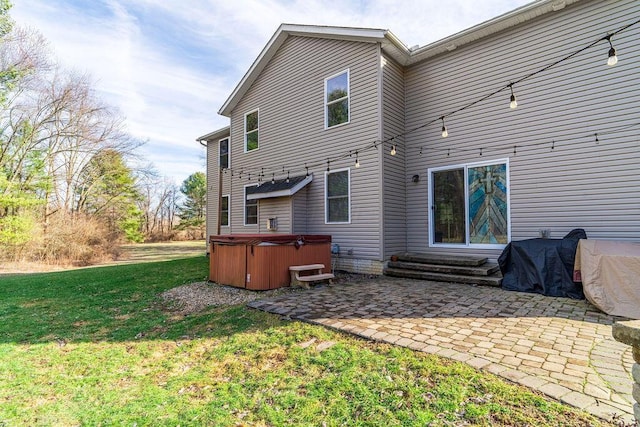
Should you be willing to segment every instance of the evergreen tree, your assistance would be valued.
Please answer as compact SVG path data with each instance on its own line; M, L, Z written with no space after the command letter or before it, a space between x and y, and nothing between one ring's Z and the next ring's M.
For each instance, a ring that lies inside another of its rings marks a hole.
M188 227L203 227L205 223L206 209L206 175L202 172L195 172L186 179L181 185L180 190L185 197L185 201L180 207L181 228Z

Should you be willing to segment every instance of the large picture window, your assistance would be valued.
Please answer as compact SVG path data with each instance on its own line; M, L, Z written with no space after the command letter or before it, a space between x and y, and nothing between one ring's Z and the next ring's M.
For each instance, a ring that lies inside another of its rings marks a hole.
M325 172L325 223L350 223L350 169L344 170L338 170L329 172Z
M221 216L220 221L220 225L223 226L229 226L229 195L225 195L221 197L221 205L220 214Z
M336 75L330 77L325 80L325 127L328 128L350 122L350 103L349 80L349 69Z
M224 138L219 141L219 164L220 168L229 169L229 138Z
M244 122L245 128L245 152L246 152L258 149L259 145L259 114L258 110L245 114L245 118Z
M510 240L510 222L508 172L508 160L502 160L439 168L429 170L430 224L430 243L435 246L455 245L493 247L504 247Z
M251 186L247 186L245 189L245 208L244 210L245 214L244 221L244 225L257 225L258 221L258 199L252 200L247 200L247 188Z

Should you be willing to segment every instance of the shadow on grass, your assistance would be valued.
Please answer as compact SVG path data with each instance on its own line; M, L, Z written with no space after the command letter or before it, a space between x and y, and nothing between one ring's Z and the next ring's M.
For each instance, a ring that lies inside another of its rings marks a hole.
M162 292L180 285L207 280L208 260L205 255L177 260L90 268L59 272L1 277L0 282L0 342L23 343L119 341L165 339L199 336L218 337L245 331L271 327L278 318L267 314L248 311L242 307L220 307L184 317L175 314L159 297ZM314 289L302 296L291 294L252 304L255 308L308 321L320 318L358 319L445 318L557 317L579 319L588 322L609 325L618 319L599 312L586 302L463 285L429 283L413 280L374 278L359 281L347 276L332 288Z
M207 280L208 259L202 256L171 261L81 269L68 271L3 277L0 281L0 343L23 343L121 341L186 338L197 336L220 337L246 331L270 327L275 317L261 313L249 313L242 306L213 308L187 317L173 314L159 296L162 292L180 285Z

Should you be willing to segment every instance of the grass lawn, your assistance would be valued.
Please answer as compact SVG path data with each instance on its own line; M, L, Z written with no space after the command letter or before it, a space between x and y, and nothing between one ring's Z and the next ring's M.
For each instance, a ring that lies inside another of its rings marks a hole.
M312 325L290 321L239 306L213 307L189 317L176 314L158 298L161 292L186 283L205 280L208 262L204 256L171 261L75 270L64 272L0 277L0 426L45 425L148 425L277 426L286 425L333 426L495 425L532 426L548 425L569 426L610 425L463 364L387 345L368 342Z

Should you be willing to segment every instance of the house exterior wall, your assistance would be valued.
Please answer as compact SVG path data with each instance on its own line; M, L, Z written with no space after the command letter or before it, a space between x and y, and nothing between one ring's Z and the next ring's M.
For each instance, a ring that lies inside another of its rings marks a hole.
M219 187L219 176L220 172L219 161L219 140L223 138L215 138L207 142L206 151L206 171L207 181L206 220L206 236L217 235L219 197L218 199ZM229 171L223 173L223 178L222 195L230 195L231 191L231 182L225 178ZM224 225L220 230L220 234L230 234L230 227Z
M208 142L206 148L207 193L206 206L206 236L217 235L218 209L218 143Z
M591 239L640 240L640 196L638 192L640 157L637 140L640 112L640 89L637 64L640 59L640 28L633 26L612 39L621 61L614 67L605 66L609 44L604 41L557 66L514 86L519 105L516 110L509 110L509 90L445 119L450 135L445 139L440 136L440 120L406 136L406 174L427 177L427 168L509 158L511 223L511 239L518 240L539 237L539 229L550 229L552 238L560 238L575 228L584 228ZM633 21L640 13L640 3L633 0L581 2L405 69L406 129L412 129L479 99L495 90L566 56ZM428 248L428 179L421 179L417 185L407 183L407 246L410 251L430 251L453 252L447 249ZM501 250L467 250L453 251L496 257Z
M261 199L259 202L259 217L258 222L262 233L292 234L292 201L291 197L278 197L274 198ZM275 218L277 222L277 226L276 230L268 230L267 225L269 218Z
M304 188L301 190L292 197L292 217L293 215L292 233L297 234L305 234L308 227L307 224L307 208L308 188Z
M411 179L406 172L406 160L404 146L404 138L400 137L392 143L398 143L395 156L390 155L391 144L386 144L382 151L383 174L384 238L384 255L386 259L394 254L406 251L407 232L406 209L406 188ZM403 68L389 57L382 55L381 60L382 77L383 131L383 140L388 140L398 135L403 135L405 128L405 93Z
M378 153L375 149L360 153L361 168L353 168L354 158L346 158L330 164L331 170L351 168L351 222L347 224L325 224L325 180L326 160L350 147L366 146L379 138L380 126L378 83L379 45L375 43L352 42L308 37L291 36L287 39L231 113L231 151L235 178L226 177L231 186L231 232L236 233L251 233L266 232L266 218L276 210L280 227L285 224L297 233L328 234L345 250L350 249L352 259L380 260L381 209L379 195L380 181ZM244 226L244 185L257 182L256 170L264 168L266 180L270 180L274 171L276 179L285 177L288 170L292 177L305 174L305 164L314 166L308 170L315 178L304 190L305 198L294 196L296 205L303 204L306 210L304 221L298 216L293 224L290 198L264 199L259 201L259 220L256 226ZM350 74L350 123L326 129L324 125L324 79L348 69ZM244 153L244 114L259 109L259 149ZM243 167L245 171L241 181L237 174ZM248 169L254 171L249 182L247 173Z

